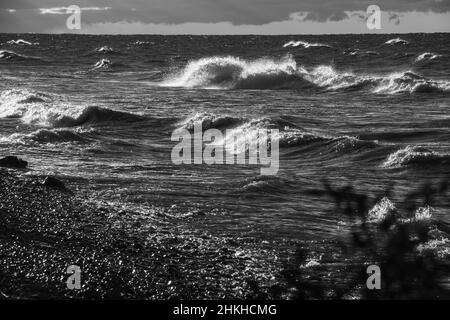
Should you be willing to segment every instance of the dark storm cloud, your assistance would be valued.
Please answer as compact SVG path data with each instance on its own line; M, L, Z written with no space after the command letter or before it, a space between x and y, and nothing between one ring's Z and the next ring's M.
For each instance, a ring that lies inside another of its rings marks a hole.
M324 11L322 12L308 12L308 13L304 19L304 20L309 21L307 20L314 21L324 22L327 21L339 21L348 18L348 16L345 12L335 11L337 12Z
M111 7L110 10L87 11L83 13L83 22L88 23L111 23L123 21L159 24L204 23L230 22L235 25L260 25L272 22L288 20L293 13L300 12L306 13L303 17L306 21L326 22L331 21L341 21L349 18L348 11L365 11L369 5L379 5L383 11L400 12L450 12L450 0L362 0L358 1L354 0L0 0L0 32L7 32L42 31L54 28L64 22L64 17L54 17L50 14L43 15L41 9L59 8L74 5L82 7ZM15 9L14 13L5 9Z
M393 21L396 25L399 25L400 23L400 16L399 14L391 13L389 15L389 21Z

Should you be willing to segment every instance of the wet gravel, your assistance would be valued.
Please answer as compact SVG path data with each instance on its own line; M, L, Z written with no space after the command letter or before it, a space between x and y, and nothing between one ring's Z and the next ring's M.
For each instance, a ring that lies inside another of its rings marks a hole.
M0 298L23 298L27 299L46 298L60 299L65 298L96 299L122 298L141 299L242 299L249 298L252 293L251 283L257 283L261 292L279 283L278 275L282 265L279 252L273 250L273 244L265 244L255 239L212 235L207 232L191 229L178 219L114 209L106 204L89 201L75 194L42 186L41 179L21 176L12 170L0 169ZM81 267L81 290L68 290L66 282L69 275L66 271L71 264Z

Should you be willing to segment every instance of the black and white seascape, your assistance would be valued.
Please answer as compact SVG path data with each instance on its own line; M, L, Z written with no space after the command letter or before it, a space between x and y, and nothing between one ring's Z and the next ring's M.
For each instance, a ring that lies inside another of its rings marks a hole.
M0 299L297 299L448 298L450 243L450 111L450 26L448 1L416 1L411 8L384 1L378 2L387 29L368 28L366 4L346 7L352 1L323 1L331 10L322 10L312 1L271 1L288 5L290 12L303 12L285 23L304 25L301 30L288 29L266 3L254 11L262 20L256 19L249 11L251 1L243 1L238 20L226 20L235 1L211 2L207 10L195 1L186 1L213 20L197 21L192 9L170 11L175 0L167 2L168 10L161 10L162 1L130 1L130 15L158 6L158 17L137 25L120 22L116 1L107 1L109 6L81 5L81 29L70 29L70 3L62 1L43 11L50 1L33 1L26 10L9 0L0 9L0 70ZM402 28L414 18L424 22L409 33ZM170 21L172 11L182 20ZM346 17L332 14L345 11Z

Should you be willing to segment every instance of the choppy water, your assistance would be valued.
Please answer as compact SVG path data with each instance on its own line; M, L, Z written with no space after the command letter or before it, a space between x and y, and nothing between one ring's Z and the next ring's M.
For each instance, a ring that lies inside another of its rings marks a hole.
M431 34L386 35L300 36L118 36L24 35L2 34L0 38L0 154L14 154L30 161L30 175L57 174L71 186L95 200L106 201L144 211L156 211L191 221L195 225L206 230L253 235L268 238L333 239L346 228L343 218L333 214L331 200L311 197L306 191L319 187L325 179L335 186L351 183L361 191L376 192L394 182L399 196L424 181L448 179L450 172L450 34ZM191 126L201 121L209 128L224 130L233 128L243 136L250 136L258 129L275 128L280 130L280 169L277 176L262 177L257 166L219 165L174 165L169 157L175 143L169 140L174 129ZM448 217L436 210L438 217L448 221ZM27 42L7 43L21 38Z

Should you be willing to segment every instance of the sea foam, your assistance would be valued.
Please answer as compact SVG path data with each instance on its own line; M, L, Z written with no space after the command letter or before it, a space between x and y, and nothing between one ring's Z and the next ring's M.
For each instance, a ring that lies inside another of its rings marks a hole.
M407 146L389 155L386 161L385 160L381 167L388 168L396 168L409 165L430 164L437 163L450 162L450 155L444 154L439 153L422 147L416 146Z
M108 59L101 59L101 60L97 62L91 70L104 69L109 70L112 64L112 62Z
M399 38L394 38L392 39L391 39L385 42L385 44L390 45L397 45L397 44L401 45L405 45L409 43L409 42L403 39Z
M277 60L273 59L259 59L250 61L235 57L229 56L227 57L210 57L192 61L180 72L170 77L160 85L164 86L218 89L271 89L305 85L310 85L299 75L297 64L291 55Z
M18 54L12 51L4 50L0 50L0 60L10 60L19 58L20 59L24 59L27 57Z
M252 60L246 60L235 57L209 57L191 61L180 71L167 77L160 85L170 87L202 88L207 89L298 89L312 90L317 89L334 91L345 90L369 90L373 93L386 94L411 93L428 93L432 92L445 93L450 92L450 82L443 80L432 80L410 71L399 72L381 75L369 74L358 74L347 71L339 71L328 65L323 65L308 69L298 64L291 54L279 59L272 59L268 58Z
M349 136L329 136L301 128L290 122L279 118L255 118L251 119L227 115L220 115L208 113L196 113L177 124L182 128L193 132L195 126L201 127L202 130L215 129L219 129L225 133L222 140L212 142L216 145L226 145L231 149L236 150L240 153L244 152L249 148L248 141L254 143L253 147L269 139L278 142L280 147L284 148L297 147L318 143L318 146L325 148L331 152L347 152L364 147L373 147L377 145L376 141L361 140L355 137Z
M15 133L8 136L0 137L0 144L15 145L39 145L43 144L78 143L86 143L89 139L84 135L92 134L93 130L91 129L77 128L75 129L39 129L30 133Z
M322 47L326 47L331 48L329 45L320 43L312 43L304 41L289 41L283 45L283 48L290 47L297 47L301 46L304 48Z
M435 60L442 57L443 56L439 54L435 54L430 52L426 52L418 56L415 60L415 62L427 61L431 60Z
M76 105L68 101L65 97L24 89L14 89L3 91L0 95L0 118L20 118L24 123L44 126L57 127L65 127L78 126L87 123L117 122L137 121L143 118L139 115L118 111L96 106Z
M18 45L22 46L26 45L28 46L39 45L39 43L34 43L21 39L17 39L19 40L11 40L6 42L7 44L14 45Z

